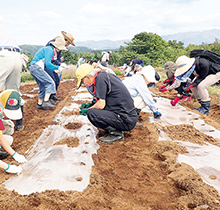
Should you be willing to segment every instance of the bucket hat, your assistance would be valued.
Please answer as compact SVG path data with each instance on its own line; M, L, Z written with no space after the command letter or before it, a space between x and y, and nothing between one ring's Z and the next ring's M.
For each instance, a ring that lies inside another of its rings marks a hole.
M56 37L55 41L51 41L50 44L51 44L58 49L61 50L67 51L67 48L65 46L65 41L63 37Z
M164 68L163 72L165 73L169 72L173 72L174 73L175 72L177 67L176 63L172 62L173 61L169 61L164 64Z
M71 45L75 46L74 39L72 35L71 34L64 31L61 31L62 35L63 33L64 38L68 40L70 44L73 44Z
M179 76L185 73L191 68L195 61L195 58L190 58L184 55L179 57L178 57L176 61L177 69L175 73L175 76Z
M88 64L83 64L79 66L76 71L76 76L78 80L77 84L77 88L78 90L81 85L82 81L82 79L87 75L94 69L93 66L92 66Z
M22 118L21 103L21 97L19 93L15 90L13 90L9 89L11 90L6 90L1 93L0 96L0 101L4 108L4 112L7 117L12 120L17 120Z

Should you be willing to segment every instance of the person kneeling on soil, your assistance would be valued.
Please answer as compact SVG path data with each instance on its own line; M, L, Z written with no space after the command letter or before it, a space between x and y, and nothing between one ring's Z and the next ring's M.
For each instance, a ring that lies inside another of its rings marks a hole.
M145 71L141 66L137 64L135 67L135 69L137 72L133 76L129 77L128 77L122 81L125 86L126 86L134 101L134 104L137 110L138 115L142 109L147 105L153 113L155 119L159 119L162 115L158 110L158 109L155 105L155 101L154 101L150 91L147 85L148 81L144 82L146 81L144 80L148 78L148 71Z
M58 66L51 63L52 58L55 54L61 50L63 50L67 51L66 47L65 46L65 41L63 37L58 37L54 42L50 42L50 46L43 47L37 51L35 55L30 64L30 72L33 77L37 83L39 88L39 92L37 108L38 109L56 108L56 104L51 98L50 100L50 95L56 93L56 88L54 80L51 77L44 69L44 64L48 70L56 72L58 74L62 74L62 71L66 68L62 66Z
M173 61L169 61L165 63L164 68L164 73L166 73L167 77L168 78L163 81L164 85L160 86L159 89L160 92L164 92L168 90L171 91L175 88L177 92L178 92L177 96L175 99L171 100L171 105L174 106L178 103L179 99L182 102L190 101L191 99L191 95L186 91L185 90L186 86L187 87L189 83L188 79L186 82L181 82L180 84L175 82L175 77L174 75L176 71L177 67L176 63L172 62ZM166 88L169 84L171 86L167 88ZM176 88L175 87L179 85L180 86Z
M27 162L26 158L22 155L21 155L14 150L12 148L10 145L13 141L13 137L12 137L8 135L3 135L3 130L5 130L5 128L3 122L2 123L3 113L4 113L9 117L13 114L15 118L19 118L23 115L22 114L19 103L20 103L19 98L15 96L18 95L20 96L17 91L13 91L12 93L6 94L11 91L7 91L5 95L5 91L2 95L1 93L0 100L0 146L7 152L4 152L0 151L0 158L2 159L6 158L9 154L19 163L22 163ZM0 161L0 168L9 173L15 173L20 174L22 170L21 166L11 165L6 163L1 160Z
M87 64L82 64L76 71L76 76L78 80L77 89L83 84L87 86L87 87L96 99L96 103L90 103L83 107L81 106L80 115L86 115L91 123L96 127L103 129L108 135L99 138L100 141L109 144L118 141L124 141L124 131L128 131L132 130L135 126L137 122L137 115L132 98L131 98L130 94L125 86L118 77L110 73L104 72L99 71L98 69L94 69L91 65Z

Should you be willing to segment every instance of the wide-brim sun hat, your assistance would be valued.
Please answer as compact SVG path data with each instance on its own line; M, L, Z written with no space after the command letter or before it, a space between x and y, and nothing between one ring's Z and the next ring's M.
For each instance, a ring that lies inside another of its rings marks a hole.
M176 61L177 69L174 75L177 76L179 76L187 72L192 66L195 62L195 58L190 58L184 55L179 57L178 57Z
M68 40L68 42L74 46L75 46L74 39L74 38L71 34L64 31L61 31L61 32L66 40Z
M10 90L6 90L1 93L0 96L0 101L4 108L4 112L7 117L12 120L18 120L22 118L21 103L21 97L20 93L15 90L11 89Z
M77 84L77 89L79 89L79 87L80 87L82 83L82 79L91 72L94 68L92 65L87 64L83 64L79 66L76 71L76 76L78 81Z
M51 41L50 44L51 44L58 49L61 50L67 51L67 48L65 46L65 41L63 37L56 37L55 41Z

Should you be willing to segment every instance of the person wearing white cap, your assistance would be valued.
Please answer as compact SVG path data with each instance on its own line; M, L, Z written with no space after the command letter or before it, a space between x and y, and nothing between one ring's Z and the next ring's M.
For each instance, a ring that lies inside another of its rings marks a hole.
M51 60L54 55L55 54L61 50L67 50L65 46L65 41L63 37L58 37L54 42L50 42L50 46L43 47L37 51L30 64L30 72L33 77L37 83L39 88L39 93L38 100L37 109L41 109L43 110L49 108L56 108L55 103L54 101L50 99L50 95L56 93L56 88L54 80L52 79L48 73L44 70L44 66L45 66L51 71L61 74L65 67L52 64Z
M149 89L148 88L147 83L155 81L155 73L151 74L148 70L137 64L136 64L134 68L136 72L133 76L129 77L128 77L122 81L123 83L127 88L130 94L134 101L134 104L137 110L137 113L146 106L148 106L153 113L155 119L159 119L162 115L158 110L156 106L151 93Z
M19 102L20 98L20 96L18 92L14 90L10 91L7 91L3 92L0 96L0 146L4 148L6 152L12 156L18 163L23 163L27 162L26 158L22 155L18 153L10 146L13 142L13 138L12 137L7 135L3 135L2 131L6 129L5 128L4 125L2 121L3 115L4 112L7 117L12 117L10 116L14 115L14 119L20 118L22 114L20 108ZM6 163L0 160L0 168L9 173L15 173L20 174L22 170L21 166L11 165ZM0 157L2 152L0 150Z

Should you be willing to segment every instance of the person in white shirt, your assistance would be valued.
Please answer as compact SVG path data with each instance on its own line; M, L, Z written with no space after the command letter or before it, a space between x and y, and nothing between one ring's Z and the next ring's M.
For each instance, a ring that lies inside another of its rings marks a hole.
M85 63L86 59L86 57L84 56L78 60L77 64L77 68L81 65Z
M101 61L101 65L107 67L108 66L109 56L113 55L112 54L112 51L107 51L109 52L105 52L101 53L103 54Z
M158 109L156 106L151 93L148 88L147 84L144 80L148 78L145 78L143 72L139 71L139 72L130 77L125 78L122 82L127 88L130 93L130 94L134 101L134 104L138 112L139 113L141 109L142 109L146 106L148 106L153 113L155 119L159 119L162 115L158 110Z
M26 54L21 54L21 50L18 45L12 33L7 27L2 24L0 24L0 89L1 91L3 87L5 84L5 90L12 89L17 90L20 94L21 74L23 65L25 66L28 61L28 56L24 55ZM16 130L22 130L24 129L24 125L22 123L22 119L16 121ZM23 109L23 104L22 106L22 111Z

